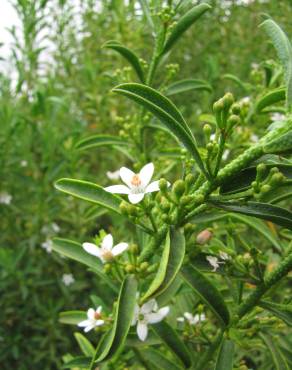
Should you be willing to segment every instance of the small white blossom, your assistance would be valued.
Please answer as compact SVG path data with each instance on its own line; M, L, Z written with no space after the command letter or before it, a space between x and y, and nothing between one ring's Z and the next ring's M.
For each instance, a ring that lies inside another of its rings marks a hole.
M59 233L60 232L60 228L54 221L51 225L52 229L55 233Z
M192 315L191 313L187 312L186 311L183 315L183 317L179 317L178 316L177 321L182 322L184 322L186 319L190 325L195 325L199 322L205 321L206 319L205 313Z
M225 162L229 156L230 152L230 151L231 150L227 149L225 150L224 151L222 157L222 158Z
M0 195L0 204L4 204L9 205L11 202L13 197L9 194L6 192L1 192Z
M84 327L84 332L86 333L95 328L104 324L104 320L101 319L101 316L102 306L99 306L95 311L93 308L89 308L87 312L87 319L78 323L79 328L80 327Z
M120 177L120 170L116 170L118 171L110 172L112 171L107 171L106 173L107 177L111 180L118 180Z
M219 254L220 258L223 260L227 260L231 257L225 252L220 251Z
M28 163L26 160L22 160L20 163L20 166L23 167L27 167Z
M122 167L119 172L120 178L127 185L116 185L110 186L105 188L105 190L111 193L122 194L127 194L128 198L131 203L136 204L143 200L146 193L149 193L159 191L159 181L155 181L150 183L154 171L154 167L153 163L149 163L144 166L138 174L136 174L126 167Z
M243 104L249 104L251 100L252 99L248 96L245 97L240 100L240 102Z
M157 323L161 321L168 315L169 311L169 307L167 306L159 309L157 303L155 299L151 299L140 307L138 304L136 305L133 319L131 324L132 326L137 325L137 335L141 341L145 341L147 337L148 333L148 325Z
M280 113L275 112L275 114L274 112L271 116L271 120L274 122L280 122L284 120L285 120L285 115Z
M94 245L96 244L86 242L82 245L84 250L88 253L97 257L104 263L110 261L122 253L128 248L128 244L123 242L113 246L113 238L111 234L107 234L103 239L100 246Z
M41 244L41 247L47 251L47 253L51 253L52 252L52 248L53 242L51 240L47 240Z
M217 270L220 266L219 264L223 262L219 262L217 257L211 256L207 256L206 258L209 263L213 268L213 272L217 271Z
M214 141L216 137L216 134L214 133L213 132L210 136L210 141Z
M257 143L259 141L259 137L255 134L252 134L251 137L250 136L252 142Z
M68 286L75 282L75 280L72 274L63 274L62 279L62 283L63 281L64 285Z

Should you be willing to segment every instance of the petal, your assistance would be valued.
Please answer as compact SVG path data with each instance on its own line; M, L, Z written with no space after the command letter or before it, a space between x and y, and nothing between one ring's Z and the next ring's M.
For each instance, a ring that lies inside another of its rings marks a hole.
M136 204L140 202L144 197L144 193L140 193L138 194L129 194L128 197L129 201L133 204Z
M140 171L140 176L143 186L146 187L149 183L150 182L153 175L154 170L154 166L153 163L147 163Z
M178 317L177 320L179 322L184 322L185 321L184 317Z
M155 310L156 308L157 310L157 303L155 299L151 299L144 304L142 306L140 310L142 314L147 314Z
M132 318L131 326L135 325L138 319L138 317L140 310L140 308L137 303L134 310L133 320Z
M76 325L79 327L85 327L92 324L92 321L90 320L85 320L80 322Z
M121 242L123 243L120 243L113 247L112 252L113 255L116 256L122 253L128 248L128 245L129 244Z
M155 181L151 183L146 187L145 192L145 193L149 193L153 192L158 191L160 190L159 185L159 181Z
M146 337L147 339L148 332L148 328L146 323L144 322L138 321L137 328L137 334L139 338L141 341L145 341Z
M154 313L150 313L146 315L146 317L147 321L151 324L157 323L163 320L165 316L167 316L169 312L169 307L168 306L161 308L158 312Z
M135 177L135 173L129 169L125 167L121 167L123 168L120 168L120 177L125 184L129 187L131 187L131 182L134 175Z
M108 192L116 194L129 194L130 190L127 186L123 185L114 185L106 187L103 189L106 190Z
M104 324L104 320L96 320L95 322L95 326L100 326Z
M84 332L86 333L93 329L95 327L94 324L92 324L88 325L86 328L85 326Z
M96 246L96 245L92 243L87 243L87 242L82 244L83 249L88 253L97 257L101 258L101 252L100 248Z
M184 316L188 321L192 321L193 319L193 315L191 313L187 312L186 313L185 311Z
M96 313L100 314L102 310L102 306L98 306L97 310L96 308Z
M110 251L112 250L113 244L113 238L111 234L107 234L103 239L101 245L102 249L104 249Z
M87 312L87 315L88 319L94 319L95 315L95 310L93 308L89 308Z

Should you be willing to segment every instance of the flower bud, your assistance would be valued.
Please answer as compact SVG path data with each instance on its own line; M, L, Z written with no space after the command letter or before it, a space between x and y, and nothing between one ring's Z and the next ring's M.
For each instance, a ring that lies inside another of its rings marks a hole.
M232 114L228 119L228 127L231 128L240 123L240 119L239 116Z
M140 267L141 272L142 271L146 271L148 269L149 265L149 263L147 262L142 262L139 267Z
M119 208L122 214L127 215L128 215L128 205L129 205L126 201L122 201L119 206Z
M231 110L232 114L239 115L240 115L241 111L241 107L240 104L236 103L234 103L231 108Z
M139 248L137 244L131 244L129 248L129 251L134 254L138 254L139 252Z
M258 177L260 180L264 178L267 168L265 164L264 163L260 163L257 167L257 169L256 167Z
M111 270L111 265L108 263L107 262L104 266L104 271L107 275Z
M224 110L225 108L227 111L234 102L234 98L232 93L228 92L229 93L226 93L222 99L223 99Z
M161 208L164 213L168 213L170 209L171 206L168 200L164 198L163 199L160 205Z
M127 273L133 273L135 270L135 266L131 264L127 264L124 268Z
M213 235L211 231L207 229L205 229L198 234L196 238L196 242L201 245L203 245L209 242L211 239Z
M264 185L260 188L260 192L263 194L267 193L271 190L271 186L266 184Z
M185 182L182 180L177 180L173 185L173 191L176 196L177 197L179 198L184 194L185 190Z
M283 174L279 172L280 173L277 173L273 174L271 178L270 183L273 186L277 186L284 182L285 178Z
M195 176L191 173L189 173L185 178L185 180L186 184L190 186L194 184L196 180Z
M220 99L213 104L213 110L215 114L216 112L216 114L221 112L224 108L224 103L223 99Z
M212 129L210 125L209 124L205 124L203 127L203 131L205 134L205 135L209 137L211 135Z
M163 178L159 180L159 187L161 191L162 192L166 192L168 187L168 185L167 181Z
M183 206L185 206L191 203L194 198L192 197L194 196L188 195L184 195L186 196L182 196L180 199L180 204Z

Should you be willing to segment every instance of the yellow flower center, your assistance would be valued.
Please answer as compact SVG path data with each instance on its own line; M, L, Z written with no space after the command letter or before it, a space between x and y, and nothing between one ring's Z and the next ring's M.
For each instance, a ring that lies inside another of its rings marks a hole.
M138 174L137 176L136 174L132 177L131 184L134 186L140 186L141 184L141 180Z

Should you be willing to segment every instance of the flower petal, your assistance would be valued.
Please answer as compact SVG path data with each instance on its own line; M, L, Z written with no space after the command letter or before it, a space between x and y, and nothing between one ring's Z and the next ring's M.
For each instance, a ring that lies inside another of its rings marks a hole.
M111 234L107 234L103 239L101 244L101 248L106 250L111 251L113 246L113 238Z
M141 321L138 321L137 328L137 334L139 338L141 341L145 341L147 337L148 333L148 328L146 323Z
M121 167L123 168L120 168L120 177L125 184L129 187L131 187L131 182L134 175L135 177L135 173L129 169L125 167Z
M149 183L150 182L153 175L154 170L154 166L153 163L148 163L141 169L139 174L140 176L140 178L144 187L146 187Z
M103 189L106 190L108 192L116 194L129 194L130 190L127 186L123 185L114 185L106 187Z
M90 320L84 320L80 322L76 325L79 327L85 327L92 324L92 321Z
M186 313L185 311L184 316L188 321L192 321L194 317L193 316L191 313L187 312Z
M139 193L137 194L129 194L128 197L129 201L133 204L136 204L140 202L144 197L144 193Z
M95 321L95 326L100 326L104 324L104 320L99 320L101 319Z
M158 310L158 312L150 313L146 315L146 318L148 322L152 324L157 323L161 321L168 315L169 311L169 307L167 306Z
M99 314L100 314L102 310L102 306L98 306L95 312Z
M128 243L122 243L124 242L120 243L113 247L112 252L113 255L116 256L124 252L128 247Z
M140 310L140 308L138 304L136 304L135 307L133 317L131 324L131 326L135 325L138 319L139 314Z
M179 322L184 322L185 320L185 318L183 317L178 317L177 320Z
M143 314L147 314L157 309L157 303L155 299L150 299L150 300L143 304L140 310L141 313Z
M149 193L158 191L160 190L159 185L159 181L155 181L151 183L146 187L145 192L145 193Z
M87 312L87 316L88 318L89 319L93 320L95 316L95 310L93 308L89 308Z
M88 253L97 257L101 258L101 249L99 247L92 243L88 243L86 242L82 244L83 249Z
M85 326L84 332L86 333L93 329L94 329L95 325L93 324L88 325L86 328Z

